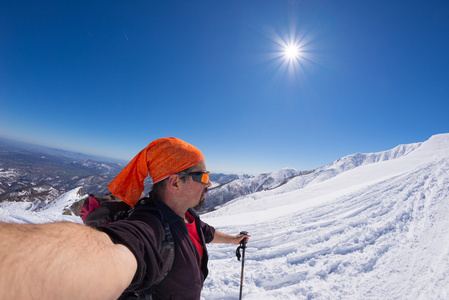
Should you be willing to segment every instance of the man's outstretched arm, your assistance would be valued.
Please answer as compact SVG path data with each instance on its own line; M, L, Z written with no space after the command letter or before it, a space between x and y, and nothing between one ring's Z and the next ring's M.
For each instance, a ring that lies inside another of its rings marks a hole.
M223 233L217 230L215 230L214 238L212 241L212 243L226 243L238 245L245 237L246 239L246 243L251 235L247 234L245 234L231 235Z
M136 259L128 248L119 244L113 244L108 235L83 225L73 223L29 224L16 224L0 223L0 299L116 299L131 282L137 267Z

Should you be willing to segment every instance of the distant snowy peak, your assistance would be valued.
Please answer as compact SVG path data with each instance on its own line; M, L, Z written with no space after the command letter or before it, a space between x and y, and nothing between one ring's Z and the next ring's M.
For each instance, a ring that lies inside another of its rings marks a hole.
M250 178L254 177L255 176L245 174L241 175L235 174L212 173L210 175L210 180L212 184L212 187L216 187L230 182L237 179Z
M205 210L209 210L217 206L239 197L262 191L274 189L284 184L294 177L309 173L311 171L301 171L291 168L285 168L274 172L262 174L254 177L247 176L245 177L236 179L228 183L218 186L210 188L207 194L207 198Z
M269 173L259 175L259 176L255 177L257 185L258 186L256 190L257 191L267 190L275 188L287 182L289 178L295 177L309 173L311 171L300 171L293 168L285 168Z

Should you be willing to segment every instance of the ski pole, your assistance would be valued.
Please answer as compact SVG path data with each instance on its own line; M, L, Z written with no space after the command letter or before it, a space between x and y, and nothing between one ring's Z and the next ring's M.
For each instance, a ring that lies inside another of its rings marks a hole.
M241 256L242 258L241 272L240 289L240 294L239 299L241 300L242 298L243 277L244 267L245 252L246 246L246 238L245 238L240 242L240 246L237 248L236 253L237 258L239 261ZM246 231L241 231L240 234L248 235L247 234L249 233ZM242 249L242 255L240 255L240 249Z

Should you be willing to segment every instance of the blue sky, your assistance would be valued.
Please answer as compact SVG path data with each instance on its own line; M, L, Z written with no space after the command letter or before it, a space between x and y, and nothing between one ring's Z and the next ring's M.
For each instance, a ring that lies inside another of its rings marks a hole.
M154 139L174 135L193 144L203 151L210 171L250 173L268 172L287 167L305 170L322 166L343 156L359 152L379 152L403 144L424 141L434 134L449 132L449 1L294 1L272 0L188 1L17 1L0 3L0 135L65 149L129 160ZM286 55L286 44L294 50L291 58Z

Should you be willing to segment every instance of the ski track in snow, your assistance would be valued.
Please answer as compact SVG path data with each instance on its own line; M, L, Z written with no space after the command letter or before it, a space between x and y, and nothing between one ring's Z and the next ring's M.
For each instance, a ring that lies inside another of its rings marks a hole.
M244 299L448 299L449 269L449 184L449 159L444 159L345 196L328 203L300 211L257 226L250 225L246 228L252 235L246 253L244 279ZM211 272L203 291L203 299L238 299L241 267L235 256L235 247L212 245L208 247L211 256ZM239 232L239 228L229 226L218 229L227 232Z

